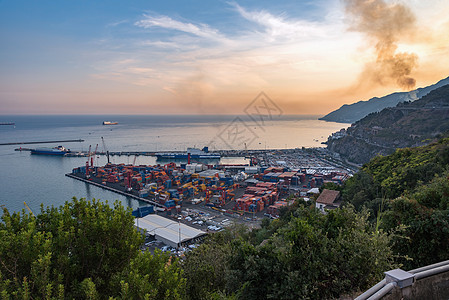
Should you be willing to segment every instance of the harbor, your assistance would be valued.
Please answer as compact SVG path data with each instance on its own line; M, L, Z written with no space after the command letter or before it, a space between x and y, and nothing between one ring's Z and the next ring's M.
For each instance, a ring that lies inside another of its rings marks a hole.
M294 195L303 198L307 201L314 198L319 187L326 183L341 184L352 175L352 171L330 154L318 149L286 149L282 150L233 152L234 156L246 154L250 159L248 164L210 164L186 160L182 162L168 161L154 165L117 164L109 163L103 166L94 166L93 158L87 160L86 165L75 168L66 176L146 203L159 213L169 217L180 218L188 223L193 217L208 216L209 219L197 219L193 226L199 228L223 228L222 221L228 217L235 222L250 223L252 227L257 225L263 217L277 218L283 207L291 205L290 196ZM227 155L233 153L226 150Z
M276 218L283 208L291 204L287 198L291 195L301 195L306 198L314 198L307 192L325 181L344 180L353 171L338 160L333 160L332 154L322 150L315 137L326 136L330 131L328 123L321 122L318 128L313 121L286 118L267 130L257 141L237 144L223 143L218 127L209 125L209 117L190 119L154 116L112 117L105 120L120 122L114 126L102 126L103 117L65 117L39 118L17 117L17 128L4 126L4 143L10 142L1 149L4 159L4 168L12 168L17 171L3 177L9 182L5 188L4 199L6 206L19 211L22 205L14 199L29 197L28 203L33 211L38 211L41 203L58 206L72 197L113 201L117 200L134 210L151 208L156 214L204 231L214 232L235 223L241 223L248 227L258 227L264 218ZM293 127L304 122L309 125L299 127L288 135L294 135L297 142L289 144L286 139L278 134L287 123ZM32 185L22 184L23 181L40 183L46 190L36 190ZM131 173L131 191L120 173ZM225 127L231 119L224 119L217 123ZM198 149L190 152L190 164L187 155L188 149L198 147ZM203 158L203 151L216 158ZM88 178L83 167L89 170ZM79 169L78 173L72 173L74 169ZM57 149L59 145L66 149ZM163 177L162 171L169 177ZM89 159L89 167L85 166Z

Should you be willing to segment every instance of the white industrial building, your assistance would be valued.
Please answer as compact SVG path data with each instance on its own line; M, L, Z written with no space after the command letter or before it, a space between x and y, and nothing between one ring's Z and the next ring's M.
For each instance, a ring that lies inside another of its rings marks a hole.
M135 218L135 226L143 230L145 230L148 235L153 235L157 240L162 242L165 244L174 248L178 248L181 244L188 243L202 237L208 233L179 222L175 220L166 218L155 214L150 214L142 218Z

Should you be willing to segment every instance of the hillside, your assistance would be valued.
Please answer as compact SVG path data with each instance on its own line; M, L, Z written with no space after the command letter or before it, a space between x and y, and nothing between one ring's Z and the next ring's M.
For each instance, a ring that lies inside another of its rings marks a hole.
M327 144L330 150L338 153L345 158L355 163L362 164L367 162L377 155L387 155L393 153L396 148L414 147L424 145L449 132L449 84L435 90L418 100L411 102L400 103L395 107L383 109L381 112L372 113L361 120L356 122L344 132L338 136L332 136L328 139Z
M425 146L413 148L399 149L389 156L377 157L365 164L357 174L346 182L342 190L343 200L352 204L359 210L369 209L370 213L370 219L386 232L394 233L391 245L398 262L404 265L404 269L410 269L448 259L449 231L449 138L445 138Z
M374 112L378 112L387 107L394 107L401 102L410 101L414 101L423 97L433 90L443 86L449 84L449 77L448 77L433 85L407 92L398 92L378 98L377 96L366 101L360 101L356 103L348 105L347 104L319 119L321 120L346 123L353 123Z

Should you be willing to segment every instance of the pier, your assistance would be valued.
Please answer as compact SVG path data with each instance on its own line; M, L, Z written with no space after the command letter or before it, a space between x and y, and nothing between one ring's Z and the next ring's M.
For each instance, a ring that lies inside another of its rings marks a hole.
M11 145L17 145L32 144L36 144L55 143L60 143L79 142L83 142L85 141L81 139L77 139L75 140L65 140L47 141L40 141L22 142L18 142L4 143L0 143L0 146Z
M164 208L165 210L165 206L149 199L139 197L130 193L125 192L109 186L101 184L98 183L75 175L70 173L66 174L65 175L65 176L78 180L82 181L89 184L105 189L125 196L130 197L134 199L146 202L160 208Z

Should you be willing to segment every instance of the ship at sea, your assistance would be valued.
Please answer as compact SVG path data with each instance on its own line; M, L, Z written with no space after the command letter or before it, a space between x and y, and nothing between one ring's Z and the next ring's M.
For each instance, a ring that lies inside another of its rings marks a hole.
M30 149L31 154L45 155L62 156L66 155L67 153L71 153L70 149L66 149L65 147L61 146L56 146L58 147L50 148L42 148Z
M117 125L118 123L119 122L111 121L105 121L101 124L106 125Z
M222 155L214 153L209 153L208 148L209 147L204 147L203 149L191 148L187 148L187 152L161 152L155 153L155 156L159 159L187 159L190 154L190 158L195 159L220 159Z

